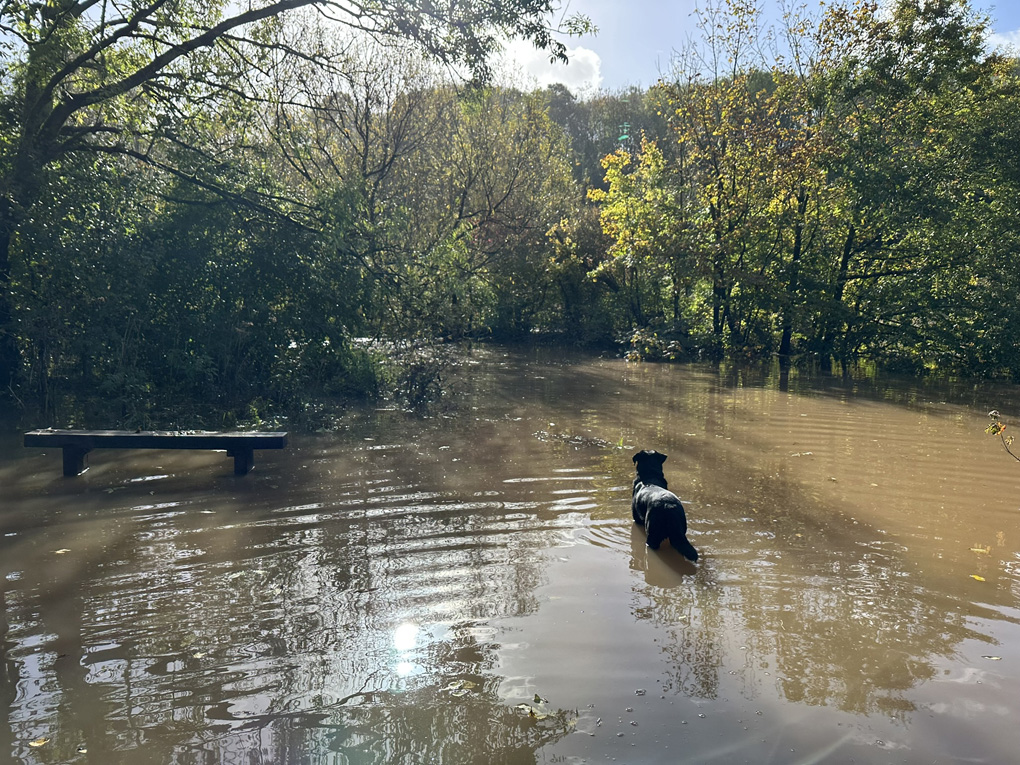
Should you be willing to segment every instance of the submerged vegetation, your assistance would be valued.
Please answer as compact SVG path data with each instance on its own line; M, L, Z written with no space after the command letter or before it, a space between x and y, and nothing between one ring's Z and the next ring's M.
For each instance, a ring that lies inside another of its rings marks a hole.
M815 17L791 16L766 31L748 4L736 1L701 12L702 38L678 53L672 75L652 88L578 99L561 85L533 91L494 82L488 62L500 35L521 36L562 57L555 33L590 28L580 17L550 29L551 0L450 4L445 16L411 12L415 4L383 2L359 17L345 2L264 2L240 12L229 5L180 2L136 5L126 17L103 4L60 0L48 4L5 3L0 112L0 384L6 401L43 410L52 422L133 426L228 425L284 411L308 412L310 401L394 395L403 406L423 407L442 391L446 362L436 344L467 339L534 340L618 347L634 358L665 359L778 356L828 367L865 361L912 372L941 371L1015 378L1020 372L1017 248L1020 174L1020 72L1017 59L985 49L985 22L962 0L832 3ZM448 65L460 65L471 81L455 80Z

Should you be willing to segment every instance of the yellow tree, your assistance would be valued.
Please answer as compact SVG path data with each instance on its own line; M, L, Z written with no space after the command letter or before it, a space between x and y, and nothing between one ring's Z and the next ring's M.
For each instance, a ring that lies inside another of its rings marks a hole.
M754 43L758 36L755 7L736 2L703 17L704 49L692 48L678 62L672 83L660 86L662 108L666 113L677 145L675 156L676 177L686 191L678 196L688 207L689 244L702 275L711 283L712 334L729 345L761 351L776 348L786 357L792 352L794 328L804 314L802 271L818 240L819 202L824 194L825 178L817 158L822 145L809 81L798 57L804 55L804 47L795 48L793 65L776 59L770 63ZM793 38L803 43L799 30L787 27Z
M592 277L599 278L611 271L616 273L625 290L632 319L642 327L662 313L659 284L668 282L673 322L680 321L680 298L692 283L693 269L685 267L685 254L690 251L685 217L689 208L680 197L684 190L672 175L673 169L655 142L643 140L638 154L636 167L632 167L634 160L630 153L622 149L602 159L607 189L592 189L587 193L590 199L600 205L600 214L603 230L610 239L609 258L592 271Z

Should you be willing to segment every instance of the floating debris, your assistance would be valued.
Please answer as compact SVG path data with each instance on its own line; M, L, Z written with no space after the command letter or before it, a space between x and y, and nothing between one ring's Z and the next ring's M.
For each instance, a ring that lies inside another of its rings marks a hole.
M543 713L531 706L523 703L516 706L515 708L519 710L527 713L530 718L537 720L541 720L547 718L548 714Z
M539 440L545 442L557 440L575 446L592 446L600 448L616 448L615 444L600 438L562 433L557 434L542 430L533 433L533 436Z
M445 692L455 697L462 697L467 695L478 686L473 682L461 679L461 680L452 681L448 685L441 689L441 692Z

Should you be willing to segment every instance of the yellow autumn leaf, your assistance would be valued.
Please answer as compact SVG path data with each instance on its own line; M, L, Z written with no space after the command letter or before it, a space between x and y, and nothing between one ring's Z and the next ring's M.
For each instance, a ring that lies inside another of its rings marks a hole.
M979 575L974 574L970 576L974 579L982 582L986 581L985 578Z
M49 738L39 738L28 743L30 747L38 748L43 746L49 742Z

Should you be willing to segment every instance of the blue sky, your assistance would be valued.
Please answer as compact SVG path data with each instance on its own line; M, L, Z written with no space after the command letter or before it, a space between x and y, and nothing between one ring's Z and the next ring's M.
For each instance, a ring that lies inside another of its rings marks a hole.
M693 12L696 4L704 7L706 0L614 0L563 0L568 12L584 14L600 29L598 35L571 39L567 41L572 50L572 63L567 66L548 64L544 55L519 45L513 45L514 71L544 86L552 81L563 82L578 94L594 88L613 90L630 85L649 86L655 83L660 73L669 71L672 52L697 33ZM1020 0L971 0L972 9L991 18L991 45L1013 45L1020 49ZM780 0L764 0L767 17L779 18ZM816 0L810 5L817 7Z

